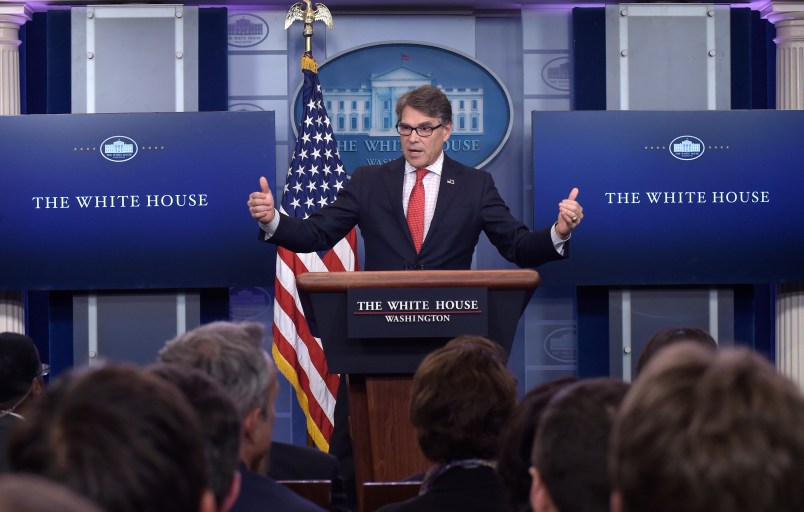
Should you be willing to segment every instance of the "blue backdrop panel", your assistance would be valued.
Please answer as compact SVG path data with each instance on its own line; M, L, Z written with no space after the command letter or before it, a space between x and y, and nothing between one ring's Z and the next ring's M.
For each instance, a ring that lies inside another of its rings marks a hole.
M555 217L555 198L578 185L585 218L572 238L569 261L540 269L545 284L617 285L622 284L720 284L801 282L804 277L800 256L804 251L804 232L800 227L804 209L798 190L800 167L794 164L804 159L800 135L804 130L804 113L795 111L623 112L533 112L534 183L536 225ZM673 151L686 141L690 144L685 152Z
M274 112L212 112L188 113L0 116L0 152L5 162L0 177L0 237L5 243L0 255L0 289L94 289L220 287L257 285L272 282L274 269L271 246L257 241L258 228L246 211L247 193L257 189L259 176L275 177ZM131 145L116 153L102 151L119 141Z

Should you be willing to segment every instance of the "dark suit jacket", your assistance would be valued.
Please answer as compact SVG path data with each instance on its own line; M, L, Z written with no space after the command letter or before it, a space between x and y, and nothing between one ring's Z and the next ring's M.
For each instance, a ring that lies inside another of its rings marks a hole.
M269 477L257 474L248 470L241 464L240 468L241 484L240 494L230 512L282 511L287 512L326 512L321 508L309 501L302 498L295 493Z
M337 457L313 448L273 441L270 446L269 457L268 476L276 480L330 480L332 484L331 501L331 511L336 512L348 512L352 509L349 506L343 480L340 475L340 467Z
M282 216L277 231L268 241L297 252L311 252L329 249L355 226L359 226L365 244L365 270L441 269L452 270L470 268L473 253L481 232L485 233L503 257L521 267L532 267L561 258L553 246L549 228L531 233L523 223L513 218L499 194L489 173L466 166L445 155L437 204L430 227L419 254L415 250L403 210L402 197L404 174L404 161L402 157L383 165L358 168L332 204L319 210L305 220Z
M457 467L449 470L436 480L424 494L405 501L381 507L377 512L510 512L503 482L494 469L487 467L482 467L469 469Z

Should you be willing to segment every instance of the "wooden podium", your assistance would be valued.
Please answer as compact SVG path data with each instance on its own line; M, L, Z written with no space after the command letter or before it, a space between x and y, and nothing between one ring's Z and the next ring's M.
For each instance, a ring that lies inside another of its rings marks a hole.
M392 271L309 273L298 275L297 282L302 304L311 332L321 339L330 372L347 373L350 416L350 431L353 443L358 499L362 502L363 482L396 481L426 470L429 465L419 449L414 429L410 424L408 412L412 375L426 354L442 346L452 337L464 334L483 335L497 342L509 353L520 316L539 284L540 278L535 270ZM394 337L350 338L347 330L350 319L349 289L385 289L414 290L424 296L436 289L457 289L461 288L480 289L486 295L485 330L481 332L455 332L448 336L431 337L426 332L422 336Z

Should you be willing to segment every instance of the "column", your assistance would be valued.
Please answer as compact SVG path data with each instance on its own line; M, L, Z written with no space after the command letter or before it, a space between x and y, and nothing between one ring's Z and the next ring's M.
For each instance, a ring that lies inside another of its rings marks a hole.
M19 27L31 18L31 10L27 5L19 4L0 4L0 115L17 115L21 113L20 102L20 81L19 48L21 42L19 38ZM22 292L0 291L0 332L7 331L25 333L24 308L24 301Z
M774 24L776 29L776 93L776 109L804 110L804 3L775 1L767 3L761 10L762 16ZM795 380L804 389L804 357L800 349L804 343L804 285L779 285L776 291L776 365L781 372Z

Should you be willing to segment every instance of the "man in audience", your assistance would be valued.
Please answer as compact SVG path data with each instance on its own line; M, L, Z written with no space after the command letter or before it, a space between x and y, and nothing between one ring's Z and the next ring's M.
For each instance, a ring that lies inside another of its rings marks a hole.
M240 485L240 476L238 470L241 425L239 416L232 401L225 390L215 381L199 370L175 364L157 364L147 368L150 372L176 386L185 396L200 420L209 485L214 495L218 512L225 512L230 510L239 493Z
M711 335L705 330L695 327L680 327L673 326L662 328L656 331L647 342L639 356L635 369L635 377L639 375L647 364L659 351L665 347L676 343L687 342L694 342L714 351L718 349L718 345Z
M516 404L516 381L505 365L503 355L498 345L486 339L473 336L462 336L429 354L421 363L414 376L411 394L410 415L422 452L434 465L425 476L419 496L406 501L381 507L382 512L422 512L454 510L465 512L484 512L509 511L502 481L496 472L494 458L498 452L499 436L503 426L509 419Z
M52 385L28 410L25 420L13 432L9 448L9 463L12 471L39 475L59 483L88 498L109 512L212 512L215 508L213 493L208 490L199 420L180 391L163 380L136 367L112 365L68 374Z
M531 475L532 481L530 500L533 512L609 512L611 490L608 478L607 461L609 438L615 414L628 389L628 385L619 379L599 378L580 381L559 391L548 404L541 418L533 444Z
M518 404L511 420L502 433L497 469L505 484L510 506L512 512L531 512L530 493L532 482L528 469L532 466L531 459L533 443L540 417L550 400L558 391L577 381L577 378L568 376L541 384L528 391Z
M665 348L648 365L632 386L619 411L613 429L610 457L610 476L614 491L611 500L613 512L742 512L800 512L804 509L804 398L794 383L777 373L766 360L744 348L713 351L694 344L684 343Z
M256 472L269 451L275 414L274 402L278 389L276 370L263 348L264 329L259 323L214 322L189 331L168 342L158 355L159 362L178 364L196 368L204 372L222 385L234 402L241 419L240 465L241 479L240 493L231 512L244 512L270 509L288 512L323 512L321 508L300 497L271 478Z
M0 473L7 471L7 449L9 436L12 428L22 421L23 417L21 413L26 402L40 395L44 389L44 383L42 377L42 367L38 351L31 338L21 334L3 331L0 335Z

